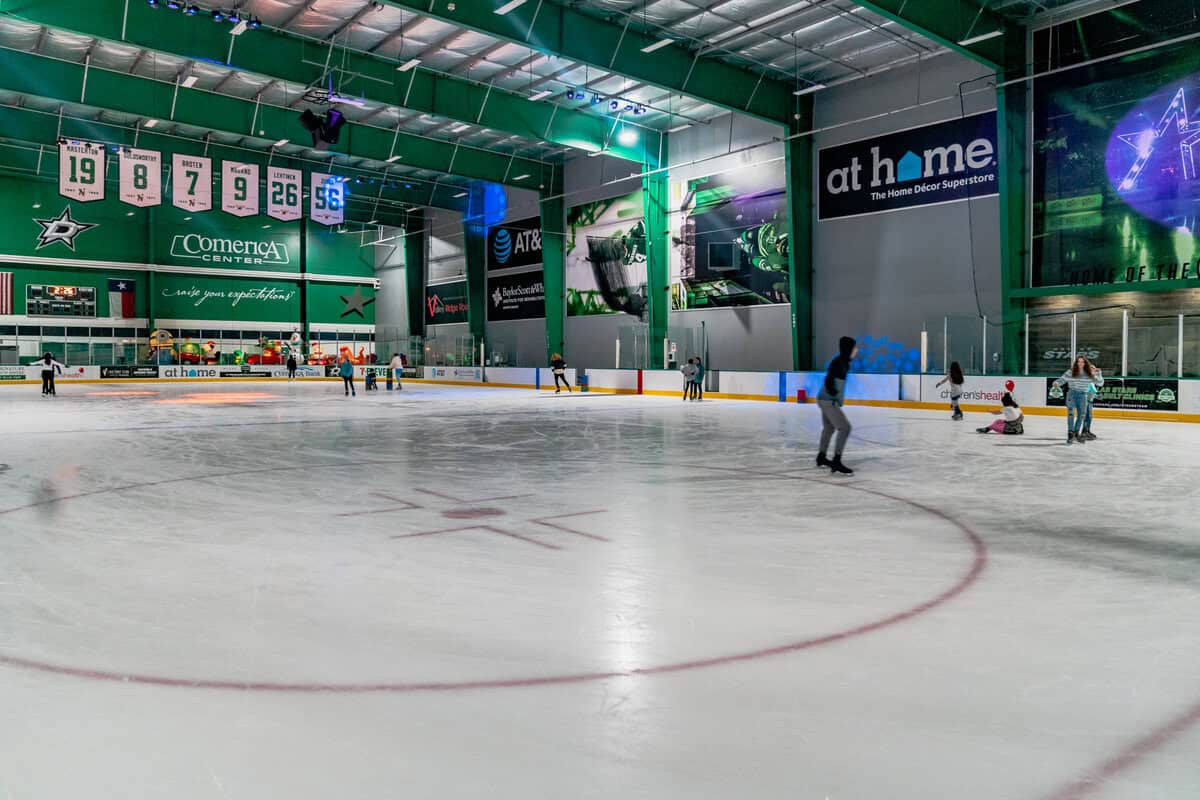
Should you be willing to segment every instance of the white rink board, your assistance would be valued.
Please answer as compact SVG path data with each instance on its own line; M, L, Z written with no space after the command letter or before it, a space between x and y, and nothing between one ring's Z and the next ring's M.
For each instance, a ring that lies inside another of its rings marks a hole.
M1032 407L1047 407L1046 398L1046 379L1029 377L996 375L998 376L966 376L960 403L977 405L982 404L999 406L1008 381L1012 381L1014 385L1013 393L1018 405ZM945 376L927 375L921 377L921 401L928 403L945 403L948 407L950 403L950 384L946 383L939 387L935 385Z

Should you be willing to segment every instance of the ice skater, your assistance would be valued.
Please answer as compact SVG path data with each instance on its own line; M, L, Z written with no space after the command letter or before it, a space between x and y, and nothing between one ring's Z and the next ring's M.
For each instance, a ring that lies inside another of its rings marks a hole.
M1066 386L1068 390L1066 397L1068 431L1067 444L1087 442L1088 439L1081 437L1080 433L1087 411L1089 389L1094 386L1098 388L1104 385L1102 373L1085 357L1081 355L1076 357L1070 369L1053 383L1057 386Z
M1087 393L1087 403L1080 437L1085 441L1095 441L1097 438L1091 430L1093 415L1094 404L1098 394L1098 389L1095 382L1089 386ZM1094 367L1095 374L1100 377L1100 385L1103 385L1103 379L1101 371L1098 367Z
M698 356L695 360L695 367L696 371L692 381L692 396L695 401L699 402L703 402L703 381L706 370L700 358Z
M992 411L992 415L998 415L1002 417L994 421L988 426L978 428L977 432L983 434L991 432L1008 435L1020 435L1024 434L1023 423L1023 413L1011 392L1006 391L1002 396L1000 409Z
M682 396L683 401L688 401L692 396L694 383L693 383L696 372L695 358L688 358L687 362L680 368L680 372L684 380L684 384Z
M948 382L950 386L949 393L952 412L952 420L963 420L963 414L960 407L960 400L963 393L963 386L965 382L965 378L959 362L955 361L950 364L949 373L935 385L939 387Z
M398 353L393 353L389 366L394 378L396 392L402 390L401 380L403 372L403 360Z
M42 396L56 396L55 382L54 380L56 372L61 375L63 368L67 366L59 362L53 357L51 353L47 352L39 362L42 366L41 374L42 382Z
M289 382L294 381L296 378L297 364L296 359L294 354L289 354L286 364Z
M843 452L852 427L843 410L846 384L851 363L857 352L856 340L850 337L842 337L839 341L839 355L830 361L827 372L818 395L818 405L822 415L823 425L816 462L818 466L829 466L832 472L850 475L854 472L842 463ZM828 446L836 430L837 434L833 460L827 457Z
M339 376L343 379L345 392L346 396L356 396L354 381L354 367L348 356L343 356L339 368Z
M565 371L566 363L560 353L553 353L551 360L551 367L555 382L555 394L561 393L560 382L567 387L568 393L572 392L572 388L565 376Z

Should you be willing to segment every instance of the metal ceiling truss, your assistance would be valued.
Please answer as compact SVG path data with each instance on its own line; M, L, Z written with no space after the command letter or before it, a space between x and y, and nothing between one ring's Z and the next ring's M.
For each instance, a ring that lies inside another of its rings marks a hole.
M984 7L979 0L854 0L857 4L915 31L930 39L997 70L1003 66L1005 50L1003 36L1006 21L1001 15ZM1024 36L1019 29L1015 35Z

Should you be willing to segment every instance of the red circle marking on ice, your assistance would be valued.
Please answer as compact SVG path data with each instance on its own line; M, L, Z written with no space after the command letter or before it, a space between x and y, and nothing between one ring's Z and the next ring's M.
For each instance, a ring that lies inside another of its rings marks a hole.
M628 670L457 681L339 683L248 681L180 677L118 672L70 666L0 653L0 664L40 672L101 681L176 688L304 693L357 693L463 691L567 684L672 673L756 660L798 652L858 637L908 621L938 608L964 592L976 582L988 563L987 549L981 537L968 525L937 509L918 502L854 484L830 482L801 476L750 470L737 471L819 483L899 502L938 518L957 528L973 552L970 564L954 583L936 595L916 605L861 625L827 634L768 647ZM0 511L2 515L43 505L133 489L199 479L191 476L109 488L46 500ZM265 468L205 477L231 477L254 473L287 471L288 468ZM374 461L297 467L293 469L372 465L391 462ZM732 471L727 468L687 465L717 471Z

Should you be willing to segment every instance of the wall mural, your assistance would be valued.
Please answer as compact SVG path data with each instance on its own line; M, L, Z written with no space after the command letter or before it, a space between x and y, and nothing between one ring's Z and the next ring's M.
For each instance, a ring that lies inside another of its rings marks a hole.
M787 197L777 168L770 164L723 174L696 178L674 186L673 201L671 278L673 310L790 302L788 262Z
M648 312L648 301L643 196L641 190L622 196L572 207L567 214L566 276L567 316L580 316L621 313L644 319Z
M1199 277L1197 239L1200 193L1200 83L1193 48L1184 46L1129 60L1109 62L1087 70L1070 70L1037 80L1035 95L1033 284L1039 286L1129 283Z

